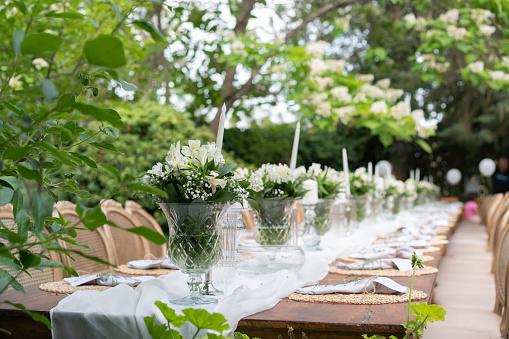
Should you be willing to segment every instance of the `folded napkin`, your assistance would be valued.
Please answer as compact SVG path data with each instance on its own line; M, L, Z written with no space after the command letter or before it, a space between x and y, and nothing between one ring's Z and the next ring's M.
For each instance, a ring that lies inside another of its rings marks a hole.
M356 259L362 259L369 260L373 259L390 258L399 258L410 259L412 256L415 250L413 247L406 246L406 247L395 248L387 246L373 246L363 249L362 251L354 253L348 255L348 257ZM420 258L423 253L417 252L416 253Z
M64 278L63 280L72 286L89 285L115 286L121 284L126 284L130 286L136 286L142 282L153 279L155 278L152 276L146 276L126 277L124 276L107 274L103 275L95 274L90 275L86 275L77 277Z
M335 265L340 269L353 270L361 270L384 269L389 269L396 268L401 271L407 271L412 270L411 261L407 259L393 258L389 258L385 259L376 259L357 262L351 263L344 263L340 262Z
M178 269L178 267L173 264L170 259L160 259L156 260L137 260L128 262L128 266L129 268L140 269Z
M407 293L409 289L405 286L403 286L388 278L384 277L378 277L375 279L364 279L343 284L329 285L318 285L300 288L296 290L297 293L304 294L321 294L344 293L368 293L391 294L398 294Z

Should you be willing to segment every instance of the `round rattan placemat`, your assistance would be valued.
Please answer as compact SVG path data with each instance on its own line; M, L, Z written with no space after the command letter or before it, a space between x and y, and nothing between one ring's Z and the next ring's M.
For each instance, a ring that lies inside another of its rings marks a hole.
M435 246L430 246L426 248L417 248L416 250L422 253L429 253L436 252L440 251L440 248Z
M79 290L90 290L103 291L111 288L111 286L89 285L76 286L76 287L72 286L66 282L62 280L63 281L50 282L39 285L40 289L47 292L67 294L71 294Z
M312 302L331 303L353 304L364 305L371 305L388 304L404 302L408 302L409 297L407 293L398 295L388 294L374 294L370 293L358 294L337 294L311 295L293 293L287 298L296 301ZM425 292L418 290L412 290L412 301L415 301L424 299L428 296Z
M361 259L351 258L347 256L345 256L340 258L341 260L349 262L355 262L364 261L364 259ZM423 262L427 262L435 260L433 256L427 256L423 255L421 259Z
M116 269L115 267L115 271L126 274L135 275L145 275L158 276L165 275L170 273L175 272L175 270L167 269L137 269L129 268L127 264L126 266L125 264L123 265L119 265Z
M335 273L345 275L353 275L372 276L395 277L405 277L412 276L414 270L406 271L400 271L394 268L392 269L376 269L356 270L352 270L342 269L335 267L330 267L328 272ZM438 269L434 267L423 267L425 268L416 270L415 275L421 275L437 273Z
M429 243L431 246L444 245L449 243L449 241L447 240L432 240L434 241L430 241Z

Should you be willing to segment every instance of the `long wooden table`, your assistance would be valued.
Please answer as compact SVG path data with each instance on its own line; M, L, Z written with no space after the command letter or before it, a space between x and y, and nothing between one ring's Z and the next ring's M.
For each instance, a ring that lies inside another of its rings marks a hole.
M322 338L335 338L339 339L354 338L361 338L362 334L394 335L401 339L404 335L404 329L400 324L406 321L407 307L405 303L378 305L360 305L300 302L284 299L273 308L244 318L238 324L237 331L244 333L252 337L259 337L263 339L276 338L280 335L285 339L291 327L296 338L302 338L302 332L311 339ZM6 304L0 304L0 328L6 329L12 332L14 336L8 336L0 333L0 338L35 338L39 339L51 338L51 332L42 324L34 321L24 313ZM67 295L50 293L39 290L37 286L26 288L27 296L15 291L10 291L1 295L0 299L23 304L28 310L42 314L49 318L49 310ZM420 302L432 302L433 292L437 274L415 276L414 289L421 290L428 294L428 298ZM425 253L434 257L433 261L426 264L437 268L446 250L446 245L440 245L440 252ZM410 286L411 277L391 277L397 282L403 285ZM325 279L342 279L348 276L329 273Z

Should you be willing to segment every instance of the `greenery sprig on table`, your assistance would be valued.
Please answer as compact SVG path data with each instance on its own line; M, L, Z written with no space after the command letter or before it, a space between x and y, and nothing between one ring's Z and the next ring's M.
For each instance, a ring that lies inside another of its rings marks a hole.
M409 293L407 321L401 325L406 329L404 339L422 338L424 334L424 329L428 323L431 323L435 321L444 321L445 319L446 311L441 306L433 304L429 305L425 302L421 303L416 302L412 303L411 298L416 269L424 267L422 260L418 258L416 253L414 252L411 259L412 263L413 271ZM369 339L385 339L385 336L375 335L368 337L365 333L362 338ZM410 313L412 310L415 321L410 321ZM395 336L391 335L388 339L397 339Z
M202 338L219 339L225 338L222 333L230 328L225 318L222 314L216 313L211 314L207 311L203 309L197 309L189 308L182 310L183 315L177 315L176 312L167 305L157 300L155 304L161 312L166 321L166 324L158 324L155 314L151 317L145 317L144 320L151 338L156 339L185 339L176 329L182 327L187 321L195 326L196 330L192 338L197 338L201 331L208 331ZM247 335L235 332L234 339L250 339ZM214 333L209 331L219 332L219 334Z

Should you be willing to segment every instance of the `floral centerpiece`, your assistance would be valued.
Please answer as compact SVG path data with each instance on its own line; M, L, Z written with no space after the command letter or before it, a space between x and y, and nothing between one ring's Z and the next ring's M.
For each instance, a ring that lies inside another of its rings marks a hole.
M302 179L302 181L310 179L316 181L318 185L318 196L319 200L314 209L316 216L313 220L312 225L318 235L322 236L330 229L331 225L331 217L330 219L331 209L335 198L341 193L345 193L345 183L344 176L339 172L332 168L327 167L322 168L320 164L313 163L307 170L302 166L296 169L296 176Z
M405 182L405 188L403 196L406 198L407 206L408 209L412 208L414 204L414 203L418 196L417 192L416 183L413 179L407 179Z
M247 177L249 182L248 189L251 197L255 202L255 215L254 236L256 241L262 245L283 245L289 240L290 236L289 220L290 214L295 204L295 200L303 196L305 192L302 188L302 180L297 178L287 165L283 164L264 164L257 171L239 170L238 173Z
M201 275L205 273L220 259L222 254L221 235L221 224L226 214L228 207L227 202L240 201L249 197L247 189L249 182L238 179L234 174L235 164L226 164L222 155L213 142L203 146L199 140L190 140L188 146L180 147L180 142L171 146L164 162L155 164L152 169L147 171L143 179L144 183L165 192L167 197L156 196L156 199L168 220L169 224L169 242L168 251L169 257L179 269L190 276L188 281L191 292L190 296L171 302L182 305L201 304L215 301L199 295L198 289L201 282Z
M363 221L367 214L369 200L371 195L375 192L375 184L373 180L370 180L368 173L364 167L360 167L350 174L350 184L352 197L356 202L356 218L358 222Z
M385 196L387 199L390 210L392 206L392 212L397 215L401 209L401 198L405 191L405 186L404 182L396 179L392 176L390 176L385 179L384 185L385 187Z
M420 181L415 183L418 196L419 203L424 203L428 201L435 195L439 192L439 188L435 185L431 183L424 181Z

